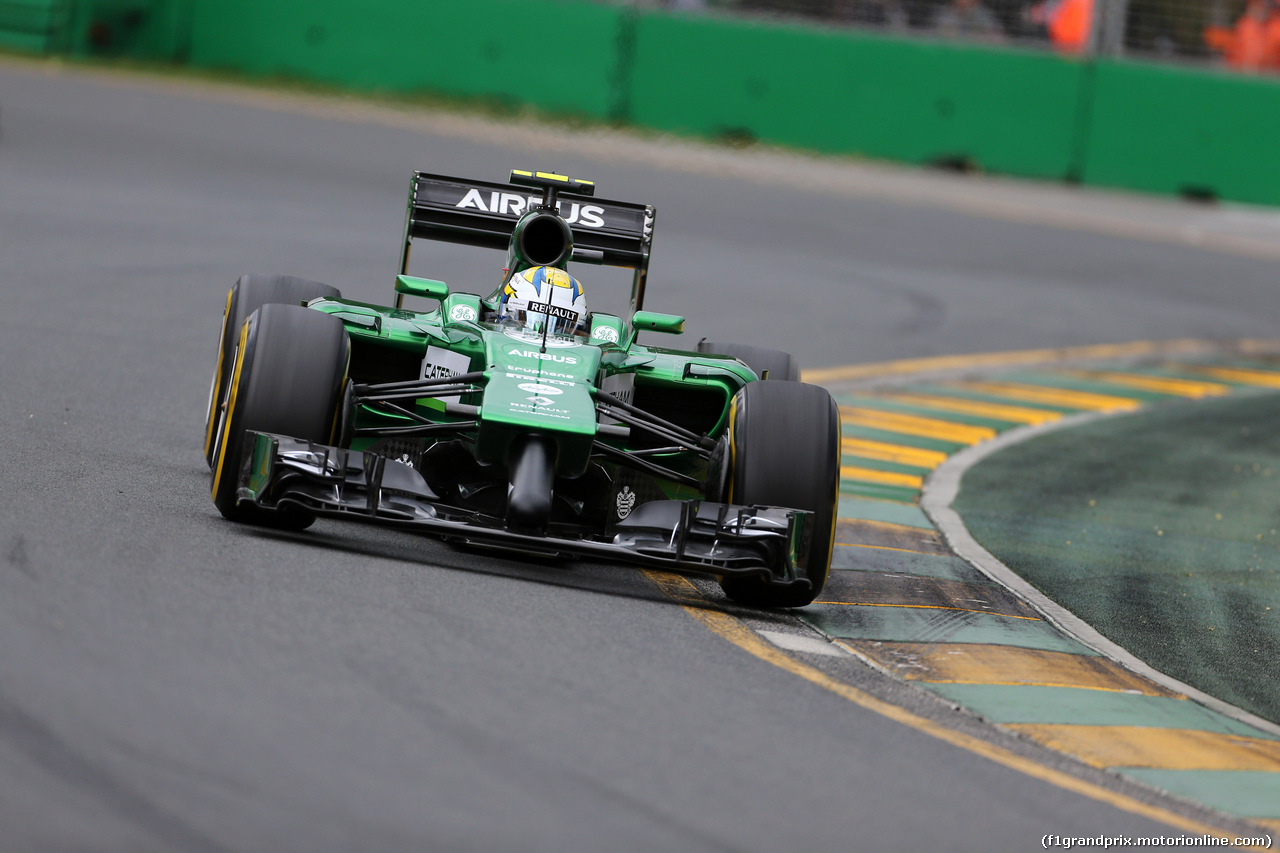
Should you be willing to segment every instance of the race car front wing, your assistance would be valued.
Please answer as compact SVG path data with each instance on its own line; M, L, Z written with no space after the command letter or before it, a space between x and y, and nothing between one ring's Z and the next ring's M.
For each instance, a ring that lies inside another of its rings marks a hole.
M624 520L594 533L567 525L550 524L545 535L507 529L502 519L443 503L420 473L408 465L376 454L344 449L273 434L249 432L238 486L237 499L267 510L293 511L415 529L445 538L545 553L560 553L611 560L687 574L723 576L756 576L782 586L809 585L802 556L808 553L815 520L811 512L776 507L742 506L699 500L657 500L637 505Z

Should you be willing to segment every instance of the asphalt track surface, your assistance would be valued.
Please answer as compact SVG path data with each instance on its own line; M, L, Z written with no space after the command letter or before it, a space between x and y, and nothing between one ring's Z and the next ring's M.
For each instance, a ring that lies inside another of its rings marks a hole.
M285 272L330 281L352 298L384 301L390 291L410 169L500 179L510 167L551 168L596 180L605 196L654 202L660 211L649 308L687 314L691 335L791 347L806 366L1145 338L1270 336L1277 320L1276 263L1252 236L1275 229L1271 216L1203 211L1075 194L1061 206L1036 202L1037 192L976 182L951 205L957 181L939 177L936 193L842 192L791 178L812 167L737 162L731 153L693 153L597 140L579 146L520 127L461 132L451 120L381 121L260 99L0 61L0 625L0 824L4 850L1031 850L1044 835L1159 835L1169 827L992 762L854 704L749 655L708 630L639 572L605 565L524 563L388 532L324 523L296 537L228 525L212 508L199 444L220 311L228 285L243 271ZM875 672L854 667L838 676L957 727L978 726ZM487 289L501 259L467 260L466 250L433 249L430 275ZM1178 221L1247 231L1230 252L1188 246ZM605 277L584 276L593 306L609 308ZM1141 241L1100 215L1157 227ZM790 616L766 618L776 630L799 630ZM1025 202L1045 217L1003 215ZM1048 225L1073 204L1086 215Z

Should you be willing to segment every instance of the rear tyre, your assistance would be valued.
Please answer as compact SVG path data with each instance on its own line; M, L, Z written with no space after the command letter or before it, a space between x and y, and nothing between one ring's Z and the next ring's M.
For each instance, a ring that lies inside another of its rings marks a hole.
M295 305L266 304L252 314L242 327L229 380L226 410L213 469L212 496L221 514L230 520L296 529L308 527L315 516L297 511L267 511L252 505L237 505L236 495L241 472L246 430L275 433L326 444L331 443L339 422L350 352L349 340L341 320L327 314Z
M316 298L340 298L339 290L329 285L299 277L280 275L247 274L240 277L229 292L220 336L218 360L213 377L206 424L205 447L206 461L212 469L218 449L217 443L221 410L230 380L240 329L247 318L260 307L267 304L287 304L298 305Z
M760 379L794 381L800 381L800 369L798 361L793 355L782 351L749 345L741 344L700 341L697 346L697 351L707 353L731 356L745 363Z
M730 423L730 464L725 500L733 504L779 506L814 512L814 530L806 551L803 571L812 588L780 587L760 578L725 578L720 584L729 599L751 607L777 608L798 607L809 604L824 587L830 567L838 499L840 452L840 426L837 406L826 389L797 382L749 382L734 397Z

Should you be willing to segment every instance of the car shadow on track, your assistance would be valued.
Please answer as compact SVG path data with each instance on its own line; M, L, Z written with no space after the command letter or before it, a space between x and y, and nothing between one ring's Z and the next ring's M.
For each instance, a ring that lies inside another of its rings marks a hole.
M694 581L700 596L684 595L674 598L657 585L640 568L574 559L523 554L518 557L502 549L457 544L390 528L347 525L327 529L322 525L300 533L267 528L234 525L234 529L267 540L292 543L344 554L390 560L440 570L468 573L619 598L647 601L666 605L697 608L733 614L751 615L754 619L794 624L794 616L784 611L775 612L746 610L730 603L711 579Z

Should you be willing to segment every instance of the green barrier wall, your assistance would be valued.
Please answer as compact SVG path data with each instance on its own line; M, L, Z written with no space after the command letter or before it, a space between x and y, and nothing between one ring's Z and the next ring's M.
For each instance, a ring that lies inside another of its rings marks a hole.
M513 105L531 104L546 110L604 118L614 112L619 71L618 33L624 14L615 7L586 1L568 2L516 0L407 0L360 3L346 0L196 0L191 33L190 63L199 67L228 68L259 74L276 74L361 88L402 92L427 91L453 96L490 98Z
M643 126L708 135L743 136L827 152L856 154L920 163L951 161L1016 175L1057 178L1070 174L1076 159L1076 131L1083 65L1049 55L879 37L862 33L708 18L647 14L638 20L629 101L630 119Z
M62 53L103 56L125 56L138 59L171 61L182 56L190 27L189 12L195 0L0 0L0 47L35 53Z
M174 60L183 57L190 28L190 16L193 0L75 0L72 26L72 50L77 53L122 56L146 60Z
M1208 71L1112 61L1099 63L1090 119L1084 177L1085 182L1164 193L1206 194L1244 202L1280 204L1280 80Z
M1280 205L1280 81L1192 69L1105 60L1085 61L1017 49L953 44L799 25L633 9L589 0L237 0L0 0L11 21L0 16L0 46L38 51L115 54L329 83L358 89L470 97L701 136L759 140L798 148L910 162L962 164L998 173Z
M30 52L42 53L65 47L71 11L65 0L3 0L0 4L0 47Z

